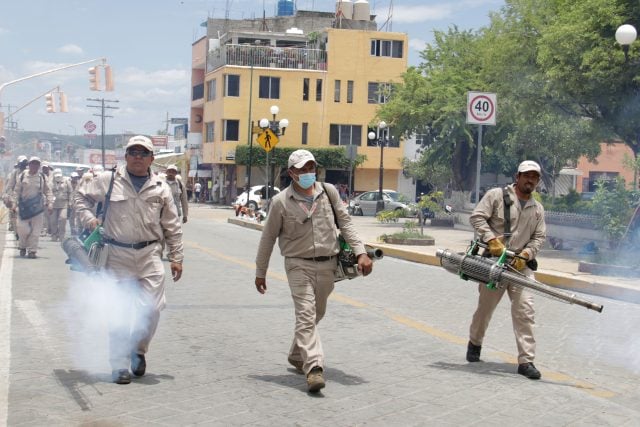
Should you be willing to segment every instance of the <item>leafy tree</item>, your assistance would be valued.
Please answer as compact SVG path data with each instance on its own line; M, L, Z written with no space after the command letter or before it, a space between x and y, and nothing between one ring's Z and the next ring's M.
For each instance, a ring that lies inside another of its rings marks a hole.
M626 230L633 213L631 198L631 193L626 190L624 180L618 178L612 187L602 180L597 182L597 188L592 202L594 211L598 213L596 222L599 227L608 236L611 247L616 247Z

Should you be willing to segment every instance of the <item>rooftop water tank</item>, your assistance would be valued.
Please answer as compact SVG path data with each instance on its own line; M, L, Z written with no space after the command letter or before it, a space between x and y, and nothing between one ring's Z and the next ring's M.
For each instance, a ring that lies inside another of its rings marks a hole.
M336 14L338 18L338 13L341 12L343 17L347 19L352 19L353 15L353 2L350 0L340 0L336 1Z
M370 21L370 9L369 4L367 0L357 0L353 6L353 20Z
M277 16L293 16L295 7L294 2L293 0L279 0L277 4Z

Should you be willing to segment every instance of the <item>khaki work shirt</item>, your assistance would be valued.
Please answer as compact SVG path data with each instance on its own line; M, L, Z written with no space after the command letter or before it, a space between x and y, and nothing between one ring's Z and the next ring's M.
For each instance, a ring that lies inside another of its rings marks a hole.
M30 174L28 169L19 174L16 181L15 188L15 201L17 202L21 199L28 199L40 194L44 197L44 204L46 209L52 209L53 203L53 195L50 187L50 183L42 173L38 172L33 175Z
M307 213L301 204L308 209L307 203L303 196L297 193L291 185L272 199L267 219L264 225L256 259L256 277L265 279L270 257L277 238L281 253L285 257L307 258L337 255L339 248L333 212L329 201L333 201L337 221L343 236L357 256L366 252L364 245L358 236L345 207L341 202L337 189L331 184L325 183L326 194L321 183L315 182L314 187L314 204Z
M169 251L168 259L172 262L182 262L183 258L182 228L173 199L170 188L162 178L151 176L137 193L126 170L126 164L117 169L104 224L105 237L111 238L122 243L132 244L146 241L161 240L165 241ZM104 203L113 172L106 171L100 173L91 180L78 187L75 198L75 204L76 214L84 226L95 217L94 210L94 205L100 202Z
M177 208L179 216L188 217L188 201L186 191L183 184L179 178L176 178L174 181L166 180L167 183L171 189L173 196L173 198Z
M522 209L515 191L515 183L507 186L509 196L513 203L510 208L511 226L512 235L509 240L507 248L515 253L526 252L530 260L534 259L544 243L546 236L546 226L544 216L544 208L532 196ZM504 205L502 188L495 188L488 191L475 208L470 217L470 223L478 233L482 241L487 242L491 239L501 237L504 233Z
M54 197L53 207L58 209L63 208L67 208L71 207L71 205L73 194L73 189L69 179L65 177L56 177L53 181L52 186L52 190Z

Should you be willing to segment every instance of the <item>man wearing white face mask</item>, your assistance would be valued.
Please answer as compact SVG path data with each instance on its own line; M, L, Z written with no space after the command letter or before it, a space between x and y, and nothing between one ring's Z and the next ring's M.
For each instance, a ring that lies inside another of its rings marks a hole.
M281 253L285 258L285 268L295 308L295 334L288 356L288 361L300 373L306 374L308 390L313 393L325 387L323 374L324 356L317 325L325 313L328 298L334 287L334 277L339 249L335 227L336 221L344 237L357 256L358 268L365 277L372 271L372 264L344 206L340 201L339 193L333 185L316 183L316 160L308 150L296 150L290 156L288 162L288 172L292 180L291 185L272 199L269 214L264 226L256 258L256 271L255 286L262 295L267 291L266 274L272 251L277 238Z

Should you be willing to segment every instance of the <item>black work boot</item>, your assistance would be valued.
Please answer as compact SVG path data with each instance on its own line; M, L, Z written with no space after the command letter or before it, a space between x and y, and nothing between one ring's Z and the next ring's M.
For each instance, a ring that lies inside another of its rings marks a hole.
M481 346L474 345L470 340L468 344L466 356L466 360L469 362L480 362Z
M526 362L528 363L519 364L517 373L533 380L541 379L541 374L537 368L536 368L532 362Z
M144 355L133 352L131 355L131 368L132 372L135 376L140 377L144 375L146 371L146 360Z

